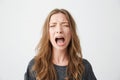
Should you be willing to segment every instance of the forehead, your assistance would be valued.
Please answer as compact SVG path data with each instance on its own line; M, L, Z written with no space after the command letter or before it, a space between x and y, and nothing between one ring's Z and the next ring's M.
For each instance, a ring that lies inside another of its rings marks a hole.
M68 22L68 21L66 17L63 13L55 13L57 14L53 14L50 19L50 23L55 22Z

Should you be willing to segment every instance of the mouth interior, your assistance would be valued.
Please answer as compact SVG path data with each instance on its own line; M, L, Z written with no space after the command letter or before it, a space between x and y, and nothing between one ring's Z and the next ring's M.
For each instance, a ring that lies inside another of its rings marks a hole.
M66 40L64 38L55 38L56 43L62 43Z

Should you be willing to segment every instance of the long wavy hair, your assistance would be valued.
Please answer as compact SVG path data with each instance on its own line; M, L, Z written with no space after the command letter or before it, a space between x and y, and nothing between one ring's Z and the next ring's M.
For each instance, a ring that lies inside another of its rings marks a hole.
M48 15L43 26L43 29L42 36L38 44L36 50L37 48L37 54L34 59L35 59L35 63L33 67L33 71L34 69L36 73L36 80L57 80L57 76L56 71L54 67L54 64L52 62L52 44L50 43L49 28L49 23L50 19L53 14L62 13L65 15L69 23L71 32L72 33L72 37L67 49L68 53L68 62L69 60L66 71L67 78L66 76L65 80L73 80L71 79L77 80L81 80L82 78L82 76L84 72L84 67L82 61L82 53L80 43L80 41L77 34L76 29L76 24L73 18L69 12L67 10L63 9L55 9L51 11Z

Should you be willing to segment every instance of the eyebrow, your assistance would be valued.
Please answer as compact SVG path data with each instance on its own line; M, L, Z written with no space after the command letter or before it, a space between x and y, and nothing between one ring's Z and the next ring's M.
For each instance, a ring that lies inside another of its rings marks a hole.
M63 21L63 23L68 23L68 21Z
M63 22L60 23L63 24L68 23L68 21L67 21ZM58 24L55 22L50 22L52 23L48 23L51 24Z

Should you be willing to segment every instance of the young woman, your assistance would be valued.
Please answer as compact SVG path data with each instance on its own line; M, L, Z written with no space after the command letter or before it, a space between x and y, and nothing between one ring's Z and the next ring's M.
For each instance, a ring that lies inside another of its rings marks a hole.
M27 80L97 80L94 74L90 63L86 60L82 58L82 54L81 50L80 43L78 36L76 32L76 24L73 18L69 12L67 10L63 9L55 9L50 12L45 21L43 28L43 32L42 37L37 47L37 54L30 62L26 71L24 79Z

